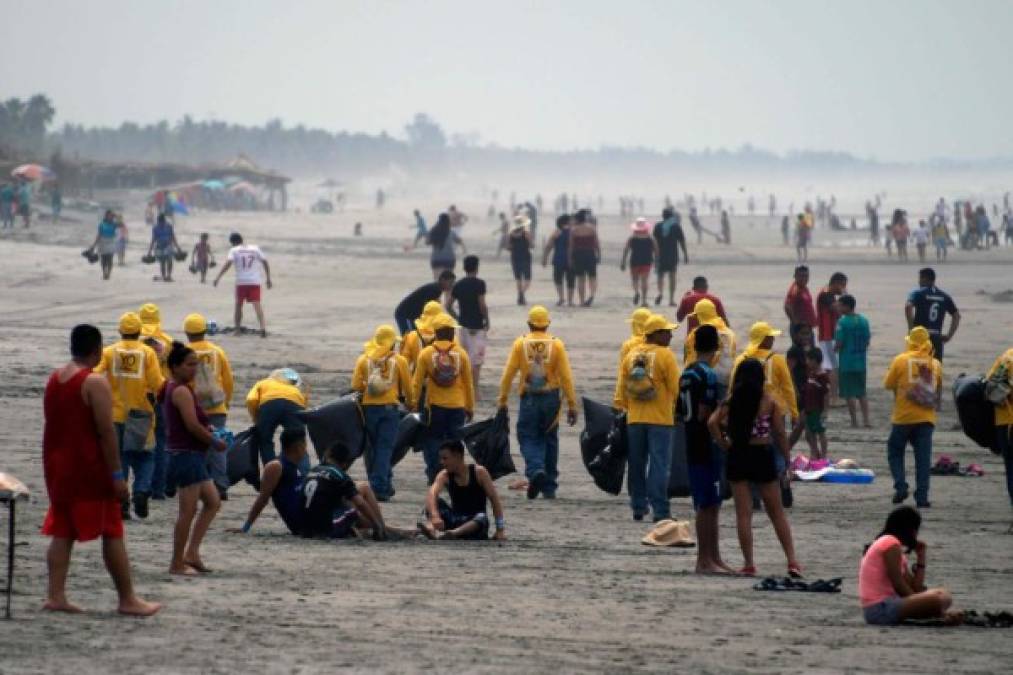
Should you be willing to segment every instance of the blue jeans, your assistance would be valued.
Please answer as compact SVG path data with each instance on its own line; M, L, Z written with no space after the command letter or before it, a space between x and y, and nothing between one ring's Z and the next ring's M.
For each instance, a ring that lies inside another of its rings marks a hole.
M365 420L365 430L372 448L371 463L367 470L371 488L378 498L389 498L393 491L391 459L400 419L397 405L365 405L363 408Z
M227 472L227 452L219 452L213 448L209 448L207 452L207 464L208 472L212 480L219 489L225 492L229 487L229 482ZM208 414L209 423L216 429L221 429L225 428L226 422L226 414L221 413L217 414Z
M134 476L132 493L152 494L152 479L155 466L154 453L149 451L133 451L127 452L120 450L121 469L128 484L131 471ZM115 428L117 435L118 446L122 448L125 425L121 423L115 423Z
M259 454L264 465L277 458L274 448L274 436L279 426L285 429L295 429L304 427L304 423L295 415L302 411L303 407L291 401L284 399L275 399L262 404L259 408L257 415L256 430ZM306 464L307 472L309 461L307 455Z
M465 410L461 408L448 408L432 405L429 409L429 423L423 432L422 451L426 466L427 483L432 484L441 469L439 458L439 447L447 440L459 439L459 431L465 421Z
M166 439L162 405L155 405L155 445L153 461L152 494L158 497L164 497L167 489L168 458L165 446Z
M548 495L554 495L558 488L558 459L559 455L558 432L558 420L561 403L558 390L542 393L527 393L521 397L516 430L521 453L525 462L525 475L530 481L537 472L544 472L546 479L543 485L543 492Z
M915 455L916 487L914 494L916 503L920 504L928 501L931 462L932 440L934 425L930 423L920 423L916 424L894 424L887 441L888 461L894 484L895 492L904 493L908 491L905 472L905 452L908 442L912 447Z
M1005 465L1007 490L1011 501L1011 506L1013 506L1013 437L1010 436L1013 431L1013 425L996 426L997 442L997 447L1001 450Z
M654 520L670 518L670 507L667 493L671 460L672 433L675 427L660 425L636 423L628 425L628 489L631 504L634 514L646 514L649 501Z

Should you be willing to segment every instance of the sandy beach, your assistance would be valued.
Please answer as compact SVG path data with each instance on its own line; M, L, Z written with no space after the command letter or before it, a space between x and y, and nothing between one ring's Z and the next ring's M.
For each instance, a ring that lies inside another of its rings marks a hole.
M149 621L116 617L115 596L95 542L76 548L69 586L71 597L91 611L83 617L43 613L46 538L37 533L48 504L41 467L42 393L50 369L66 360L68 331L75 323L94 322L112 342L118 316L149 301L160 305L166 332L179 336L184 315L197 311L227 326L232 314L232 275L217 289L201 284L181 266L173 284L151 282L154 268L139 263L148 236L138 211L127 209L132 238L126 267L117 267L108 283L78 253L92 242L96 218L82 215L80 224L39 223L0 238L0 369L0 470L11 472L32 488L31 502L19 509L14 621L0 623L0 673L73 672L167 673L380 671L539 672L999 672L1013 661L1008 630L866 627L858 607L856 577L863 546L877 534L891 506L892 486L885 456L891 399L879 384L889 362L904 346L903 302L917 281L917 258L903 266L864 244L865 233L817 231L809 262L814 290L839 269L849 275L849 289L873 327L869 380L874 430L851 429L844 407L829 411L830 456L854 459L877 474L873 485L796 484L791 520L799 556L809 579L844 577L842 594L761 593L746 579L695 576L693 549L655 549L639 544L649 525L632 521L625 495L612 497L596 489L579 460L578 427L562 431L559 500L530 502L498 481L506 510L508 542L452 545L423 541L391 543L306 541L290 536L270 506L248 537L225 532L241 525L255 493L245 484L232 490L204 545L204 558L214 574L185 580L167 575L175 502L154 502L150 519L129 522L127 540L137 587L166 608ZM270 338L218 336L236 370L237 386L229 427L236 432L250 425L242 400L252 383L279 367L295 367L311 384L313 403L325 402L347 386L355 358L378 323L389 323L399 298L430 278L427 248L404 254L415 205L434 215L443 204L417 204L395 199L382 211L362 210L333 215L200 213L178 220L177 236L186 251L205 230L221 262L232 230L261 247L270 260L276 287L265 295ZM983 372L1011 344L1013 305L992 297L1013 288L1013 247L985 252L952 251L948 263L936 265L939 286L952 294L964 317L944 361L946 397L932 453L984 466L985 477L934 477L922 537L929 545L928 583L950 588L960 609L1013 610L1013 541L1002 459L975 445L958 430L949 387L957 373ZM679 296L698 273L708 277L740 337L760 318L787 329L781 305L795 264L794 249L780 245L779 220L734 216L732 246L696 242L689 226L690 264L679 268ZM568 344L578 395L607 402L614 386L616 350L627 334L632 291L618 264L628 225L605 213L599 221L605 256L594 308L556 309L550 269L537 268L528 301L550 306L553 332ZM525 310L516 305L508 254L497 260L485 203L456 202L474 216L462 232L469 249L481 255L492 327L477 419L490 415L509 344L524 330ZM383 508L390 524L411 527L422 507L425 483L421 458L412 454L395 471L397 496ZM783 575L785 562L767 519L757 513L754 523L759 572ZM721 552L733 567L741 563L730 504L722 511ZM680 519L693 517L689 499L676 499L672 511ZM551 215L541 216L538 240L551 231ZM685 331L681 328L672 346L681 355ZM355 221L364 222L364 236L351 236ZM352 477L365 478L359 462Z

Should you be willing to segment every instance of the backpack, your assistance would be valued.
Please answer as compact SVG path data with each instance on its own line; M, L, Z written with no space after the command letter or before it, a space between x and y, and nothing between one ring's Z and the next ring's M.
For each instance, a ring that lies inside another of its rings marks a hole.
M1009 361L1003 361L993 374L986 379L985 386L985 398L991 403L996 406L1001 406L1007 403L1013 393L1013 388L1010 384L1010 376Z
M380 359L376 360L369 358L367 360L367 379L366 389L368 394L373 397L380 397L387 393L392 387L394 383L396 375L396 365L393 361L393 352Z
M634 357L627 373L626 392L632 399L640 401L650 401L655 399L657 395L657 390L651 377L651 368L650 359L647 353L641 352Z
M548 391L548 385L546 364L551 358L552 345L551 341L536 340L538 341L526 341L524 346L529 366L526 378L526 391L532 393L543 393Z
M211 360L217 358L213 352L203 352L198 355L198 365L194 380L194 393L200 406L205 410L213 409L225 403L225 394L220 384Z
M434 346L431 377L435 384L442 387L449 387L453 385L457 379L460 371L460 361L456 354L452 353L452 348L444 350Z
M906 398L914 404L924 408L934 409L936 405L936 389L933 375L933 371L930 365L925 363L917 364L909 363L909 369L913 366L917 368L917 378L913 381L911 386L906 392Z

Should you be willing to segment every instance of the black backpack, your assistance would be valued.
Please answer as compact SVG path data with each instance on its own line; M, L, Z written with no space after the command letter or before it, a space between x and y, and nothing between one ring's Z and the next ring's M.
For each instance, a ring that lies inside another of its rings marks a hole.
M1001 454L996 438L995 415L994 405L989 402L985 394L986 380L979 376L960 374L953 383L954 400L962 428L965 434L979 446L990 449L994 454Z

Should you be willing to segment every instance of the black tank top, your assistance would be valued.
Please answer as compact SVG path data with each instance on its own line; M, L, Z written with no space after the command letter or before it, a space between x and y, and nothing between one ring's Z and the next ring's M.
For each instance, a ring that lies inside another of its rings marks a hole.
M653 263L654 253L654 240L650 237L633 237L630 241L631 250L630 263L631 267L637 267L649 265Z
M469 464L468 469L468 484L460 487L453 476L449 476L448 487L449 494L451 501L451 508L454 513L466 516L473 516L487 511L487 496L484 490L477 480L475 464Z
M527 238L522 235L511 234L508 238L508 242L512 260L519 261L523 261L531 259L531 252Z

